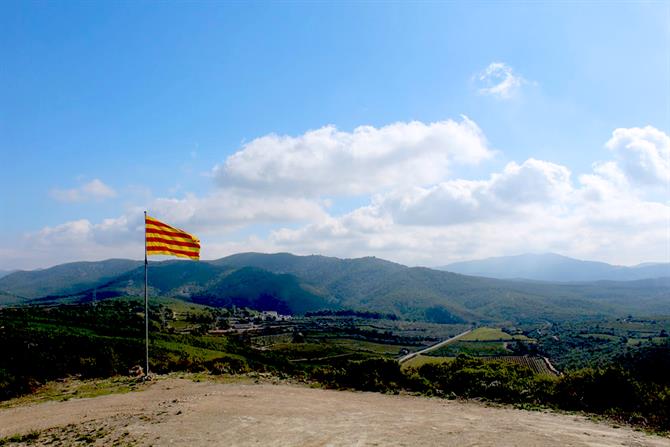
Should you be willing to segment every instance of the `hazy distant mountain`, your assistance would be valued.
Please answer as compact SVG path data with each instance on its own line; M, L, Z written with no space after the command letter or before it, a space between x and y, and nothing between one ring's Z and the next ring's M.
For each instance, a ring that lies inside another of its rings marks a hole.
M19 304L23 302L25 302L25 298L16 296L2 291L0 291L0 306L5 305L12 305Z
M0 278L0 291L10 292L12 294L27 298L34 298L52 294L61 294L74 293L88 288L105 278L109 279L139 266L143 262L123 259L111 259L97 262L79 262L63 264L45 269L29 271L17 271Z
M13 273L16 270L0 270L0 278L1 278L8 275L9 274Z
M297 256L286 253L273 254L243 253L212 261L166 261L149 263L150 296L168 296L215 306L246 306L258 309L295 313L324 309L353 309L395 314L403 318L446 323L461 322L514 321L545 319L559 320L591 316L637 314L670 314L670 278L653 280L618 282L609 281L574 284L562 284L501 280L471 276L417 267L413 268L376 258L341 259L321 256ZM0 280L0 304L27 300L16 296L31 297L51 295L40 302L76 302L120 296L142 296L144 277L142 262L136 261L110 260L97 263L67 264L40 271L15 273Z
M449 264L438 269L468 275L502 279L525 279L556 282L591 281L607 280L620 281L626 281L653 278L670 277L670 263L646 263L631 267L617 266L601 262L584 261L550 253L548 254L526 254L514 256L497 257L480 260L469 261Z

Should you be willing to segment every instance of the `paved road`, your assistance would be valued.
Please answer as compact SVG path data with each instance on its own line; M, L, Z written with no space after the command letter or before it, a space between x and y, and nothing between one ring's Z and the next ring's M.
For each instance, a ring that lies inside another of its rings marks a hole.
M417 356L439 348L466 335L472 331L472 329L470 329L450 338L428 347L422 350L408 354L399 359L399 363L401 364Z

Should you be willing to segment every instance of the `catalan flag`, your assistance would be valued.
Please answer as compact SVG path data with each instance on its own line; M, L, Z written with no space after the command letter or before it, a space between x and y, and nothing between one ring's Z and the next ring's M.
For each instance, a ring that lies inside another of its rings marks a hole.
M182 230L175 228L145 214L146 242L146 249L147 255L170 255L198 260L200 249L200 242L198 238Z

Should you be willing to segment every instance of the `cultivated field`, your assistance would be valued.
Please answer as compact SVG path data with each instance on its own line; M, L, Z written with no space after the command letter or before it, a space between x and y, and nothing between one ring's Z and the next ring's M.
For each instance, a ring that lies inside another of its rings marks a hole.
M532 371L537 374L541 374L554 375L554 372L550 370L543 358L539 357L519 356L493 356L486 359L489 360L497 360L510 362L519 364L527 367Z
M554 375L555 373L551 371L545 362L541 357L518 356L490 356L481 358L487 361L492 360L506 361L507 362L516 363L527 367L536 374L541 374ZM411 367L418 368L426 364L440 364L446 362L452 361L455 357L439 357L427 355L420 355L411 359L403 364L403 370Z
M529 338L523 335L511 335L497 328L481 327L474 330L460 339L462 341L496 341L529 340Z
M425 355L422 354L414 357L402 364L402 368L406 369L411 367L418 368L426 364L440 364L454 359L454 357L441 357Z

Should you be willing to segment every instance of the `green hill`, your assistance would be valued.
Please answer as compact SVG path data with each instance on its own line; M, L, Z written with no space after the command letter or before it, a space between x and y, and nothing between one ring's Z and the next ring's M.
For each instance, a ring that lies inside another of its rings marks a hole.
M342 259L320 256L297 256L286 253L271 254L243 253L212 261L214 264L234 267L251 266L279 273L293 274L333 297L342 307L370 310L387 313L394 313L400 316L439 322L478 321L557 319L591 316L615 315L629 313L670 313L670 300L667 293L670 287L670 279L649 280L629 282L606 282L570 284L536 283L500 280L468 276L418 267L412 268L373 257L354 259Z
M302 283L296 276L287 274L275 274L268 271L252 267L242 267L231 272L210 285L203 291L190 297L194 302L221 307L235 305L239 307L249 307L260 310L275 310L284 314L301 314L310 311L339 307L335 301L326 296L322 295L316 290Z
M174 297L218 307L227 307L232 305L255 308L261 310L274 310L284 313L292 314L338 307L332 300L300 281L297 277L287 274L277 274L264 270L251 267L236 268L204 262L174 261L149 263L148 285L150 296ZM144 267L140 266L111 279L105 278L85 290L81 290L74 293L59 293L40 298L38 302L82 302L119 296L142 296L144 289Z
M189 298L193 293L198 293L207 288L209 284L215 281L230 271L230 269L218 267L206 262L173 261L149 262L148 284L151 290L151 295L171 296ZM103 292L116 291L122 294L133 295L142 295L144 288L144 265L125 273L104 284L99 284L98 289Z
M445 323L556 320L634 314L670 314L670 278L627 282L557 283L511 281L468 276L418 267L413 268L376 258L342 259L320 256L297 256L286 253L273 254L243 253L212 261L167 261L150 263L149 284L151 296L173 297L214 306L244 306L287 313L300 313L324 309L352 309L394 314L403 318ZM138 261L109 260L98 263L67 264L42 271L14 273L0 280L4 303L20 301L17 295L28 297L51 296L40 301L83 301L124 295L141 296L144 288L144 266Z
M106 279L111 279L142 264L140 261L136 261L124 259L110 259L105 261L91 262L77 262L58 265L47 269L28 271L17 271L0 278L0 290L16 296L28 298L35 298L53 294L70 294L85 290Z

